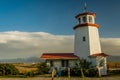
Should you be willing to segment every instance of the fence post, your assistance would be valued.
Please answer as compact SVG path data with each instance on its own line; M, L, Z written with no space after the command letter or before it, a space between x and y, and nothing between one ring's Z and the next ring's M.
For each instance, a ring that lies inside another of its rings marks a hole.
M82 67L80 70L82 75L82 78L84 78L84 75Z
M70 78L70 67L68 67L68 80L72 80Z
M99 66L96 66L96 69L97 67L99 77L101 77L101 74Z
M56 71L53 67L52 72L52 80L54 80L54 76L55 76Z

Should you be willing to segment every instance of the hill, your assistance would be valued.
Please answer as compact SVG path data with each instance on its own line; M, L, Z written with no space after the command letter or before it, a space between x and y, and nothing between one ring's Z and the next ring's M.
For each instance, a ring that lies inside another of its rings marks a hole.
M120 56L116 56L110 55L107 59L108 62L120 62Z
M27 58L23 58L9 59L2 59L1 58L0 63L34 63L43 62L43 60L42 60L38 57L29 57ZM108 62L120 62L120 56L116 56L110 55L107 59Z
M37 63L43 61L39 59L41 58L35 57L29 57L27 58L22 58L10 59L2 59L1 58L0 63Z

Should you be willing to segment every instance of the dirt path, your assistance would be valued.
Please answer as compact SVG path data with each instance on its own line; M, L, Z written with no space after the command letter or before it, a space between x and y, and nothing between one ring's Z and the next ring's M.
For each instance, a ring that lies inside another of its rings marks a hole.
M51 78L49 77L36 77L32 78L0 78L0 80L51 80ZM110 77L96 78L73 78L72 76L71 80L120 80L120 79L119 75L118 77ZM53 80L68 80L68 78L56 78Z

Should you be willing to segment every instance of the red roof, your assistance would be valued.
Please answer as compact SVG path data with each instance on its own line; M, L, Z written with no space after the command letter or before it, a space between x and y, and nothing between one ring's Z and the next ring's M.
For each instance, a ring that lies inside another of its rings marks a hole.
M40 58L43 59L78 59L79 57L75 55L73 54L75 53L43 53Z
M90 57L95 57L99 56L108 57L110 55L103 53L98 53L90 55Z
M75 29L81 27L87 27L85 26L95 27L99 28L99 25L98 24L86 23L84 24L80 24L76 25L73 29Z
M84 12L86 13L81 13L74 17L78 18L79 16L88 15L94 15L92 16L96 17L96 14L92 12Z

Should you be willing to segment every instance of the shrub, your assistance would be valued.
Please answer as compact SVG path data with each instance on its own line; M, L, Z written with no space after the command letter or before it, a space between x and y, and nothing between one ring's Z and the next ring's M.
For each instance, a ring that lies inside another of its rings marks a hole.
M0 64L0 75L4 76L7 75L15 75L19 74L19 71L18 70L14 65L10 64Z
M81 73L79 68L72 68L71 71L71 76L81 76Z
M74 65L76 66L72 69L72 73L75 73L71 75L81 76L84 77L84 75L88 77L93 77L97 75L97 69L93 67L92 63L88 61L85 59L79 59L79 62Z
M67 68L61 71L61 76L67 76L68 74L68 69Z
M49 70L49 69L48 65L44 62L40 62L42 63L38 63L38 66L37 64L39 74L47 74Z
M27 77L34 77L35 76L33 72L33 71L29 72L24 73L24 76Z

